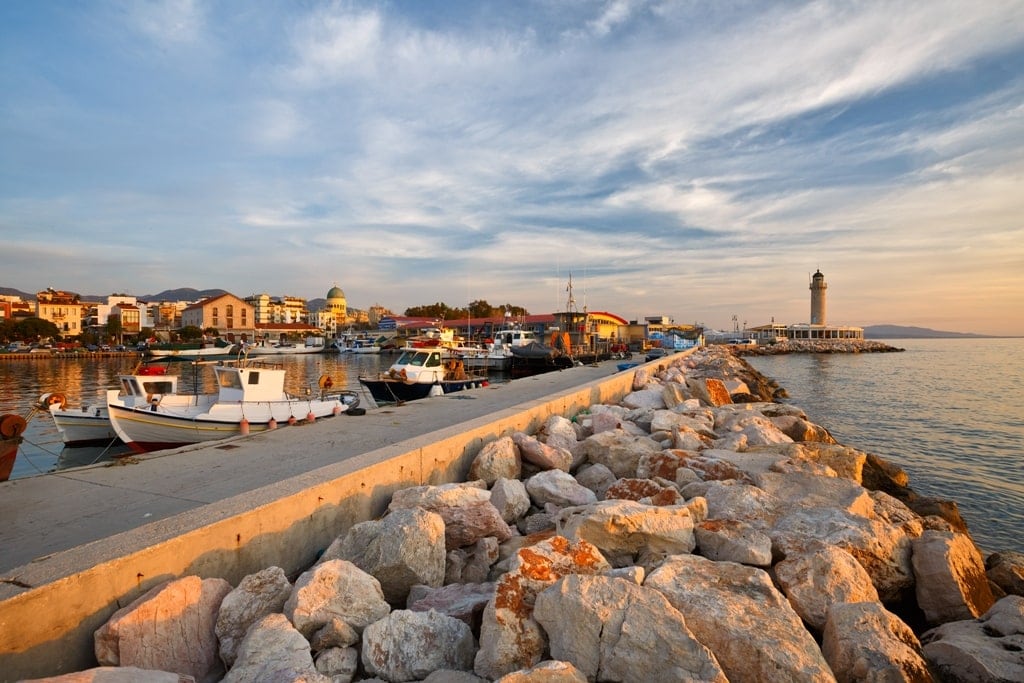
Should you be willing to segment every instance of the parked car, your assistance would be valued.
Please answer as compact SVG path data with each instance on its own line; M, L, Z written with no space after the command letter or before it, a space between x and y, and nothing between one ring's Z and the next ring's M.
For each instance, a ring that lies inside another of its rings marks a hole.
M118 352L123 352L127 350L126 346L122 344L114 347L114 350Z

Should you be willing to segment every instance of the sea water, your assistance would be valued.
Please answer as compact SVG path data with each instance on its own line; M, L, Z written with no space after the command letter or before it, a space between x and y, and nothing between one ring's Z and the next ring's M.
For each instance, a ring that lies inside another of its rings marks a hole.
M812 421L829 429L838 442L877 455L903 468L909 475L911 488L920 494L956 501L976 543L986 552L1024 549L1024 338L1005 339L940 339L887 341L904 352L859 354L794 354L746 358L753 367L778 382L791 395L786 401L802 408Z

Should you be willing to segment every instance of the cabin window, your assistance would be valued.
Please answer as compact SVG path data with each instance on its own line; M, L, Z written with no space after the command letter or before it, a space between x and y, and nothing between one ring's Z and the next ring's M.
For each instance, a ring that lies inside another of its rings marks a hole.
M143 386L146 394L169 394L173 392L172 381L162 380L160 381L144 381Z
M422 353L416 353L409 361L408 365L417 366L423 366L430 354Z
M441 359L440 354L429 354L426 365L428 367L437 367L441 366Z
M250 372L247 377L247 383L250 385L255 385L259 384L259 372Z
M235 372L221 372L217 374L218 383L221 388L225 388L242 389L240 378Z

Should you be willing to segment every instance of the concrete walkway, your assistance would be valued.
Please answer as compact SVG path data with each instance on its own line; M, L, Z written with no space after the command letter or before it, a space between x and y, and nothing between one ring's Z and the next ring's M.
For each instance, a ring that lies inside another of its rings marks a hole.
M0 580L17 581L12 570L80 545L102 539L307 473L350 458L516 406L540 400L616 373L616 360L549 373L471 391L370 410L363 416L342 416L208 445L198 445L130 459L124 464L104 464L0 483Z

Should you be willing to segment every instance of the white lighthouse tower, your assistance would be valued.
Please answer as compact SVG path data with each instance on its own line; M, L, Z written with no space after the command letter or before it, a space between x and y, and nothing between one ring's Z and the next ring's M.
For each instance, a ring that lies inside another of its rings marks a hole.
M826 295L827 285L821 272L818 269L813 276L810 286L811 294L810 325L826 325Z

